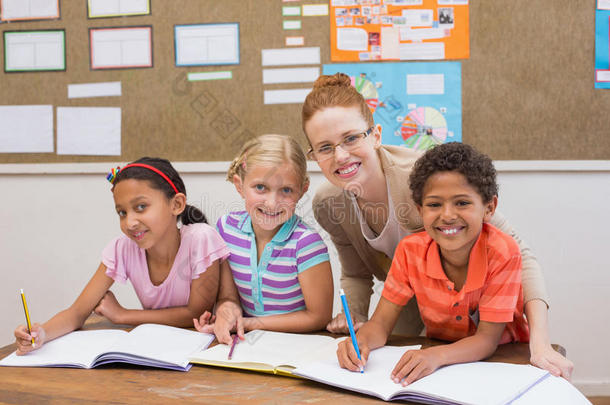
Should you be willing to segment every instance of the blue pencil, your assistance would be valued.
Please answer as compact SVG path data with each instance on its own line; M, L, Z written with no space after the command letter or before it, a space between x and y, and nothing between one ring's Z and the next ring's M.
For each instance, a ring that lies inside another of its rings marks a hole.
M359 360L362 360L361 355L357 341L352 321L351 316L346 298L345 294L343 289L340 289L340 295L344 311L353 345L356 352ZM362 374L364 370L362 366L360 367L360 371Z

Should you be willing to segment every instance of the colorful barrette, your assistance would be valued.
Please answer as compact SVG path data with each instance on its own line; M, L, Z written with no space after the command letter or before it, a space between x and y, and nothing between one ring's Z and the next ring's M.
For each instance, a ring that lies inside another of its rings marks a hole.
M108 181L112 184L114 184L114 182L121 169L118 165L116 168L112 168L111 170L106 177Z

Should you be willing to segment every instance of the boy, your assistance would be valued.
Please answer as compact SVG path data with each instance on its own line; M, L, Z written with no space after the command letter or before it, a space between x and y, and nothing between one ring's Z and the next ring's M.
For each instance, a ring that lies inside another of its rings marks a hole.
M428 337L447 340L455 343L405 352L390 374L394 382L406 385L429 374L444 365L481 360L493 354L498 344L517 341L528 342L529 332L523 313L523 300L521 282L521 259L519 247L513 239L487 223L497 207L497 194L496 173L490 158L462 143L449 143L435 147L424 154L416 163L409 179L414 200L422 217L425 231L407 236L397 246L391 268L379 303L372 318L358 330L357 339L361 352L362 362L357 357L350 339L340 344L337 354L341 367L356 371L363 367L370 351L384 345L403 307L415 294Z

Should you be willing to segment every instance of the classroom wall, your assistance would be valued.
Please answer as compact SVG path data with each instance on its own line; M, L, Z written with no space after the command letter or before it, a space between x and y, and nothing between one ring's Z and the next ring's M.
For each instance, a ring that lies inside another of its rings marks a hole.
M606 348L610 339L610 327L608 323L607 292L610 288L610 268L608 262L610 211L607 207L610 197L610 164L604 162L602 170L561 171L571 162L560 163L549 172L549 165L544 162L536 170L536 162L526 163L526 170L511 162L498 162L500 189L500 209L532 247L542 265L551 300L550 325L552 341L562 344L567 349L568 357L577 365L573 380L587 395L610 395L610 351ZM0 183L4 192L0 204L0 254L1 260L0 309L0 346L11 343L13 328L24 320L18 289L25 288L32 319L42 321L71 304L99 264L101 251L107 242L120 233L108 184L104 178L106 164L70 164L65 165L0 165ZM211 222L228 210L239 209L242 205L231 184L224 181L225 161L199 164L179 163L177 167L184 175L190 202L203 208ZM300 213L312 221L310 206L312 196L324 177L311 165L312 187L299 206ZM139 305L130 285L115 285L113 289L123 305L134 307ZM331 249L335 279L339 272L335 251ZM335 313L340 308L335 297Z

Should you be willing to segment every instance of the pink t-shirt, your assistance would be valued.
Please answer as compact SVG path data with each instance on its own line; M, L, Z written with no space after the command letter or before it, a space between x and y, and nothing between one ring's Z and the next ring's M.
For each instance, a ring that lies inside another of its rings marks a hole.
M124 235L118 237L109 243L103 251L102 256L102 262L107 267L106 274L114 280L123 283L130 280L144 309L157 309L188 305L191 281L197 278L216 260L228 257L229 251L224 241L213 227L203 223L197 223L184 226L180 228L181 242L172 267L167 277L160 285L156 286L151 282L148 269L145 250L138 247L136 243Z

